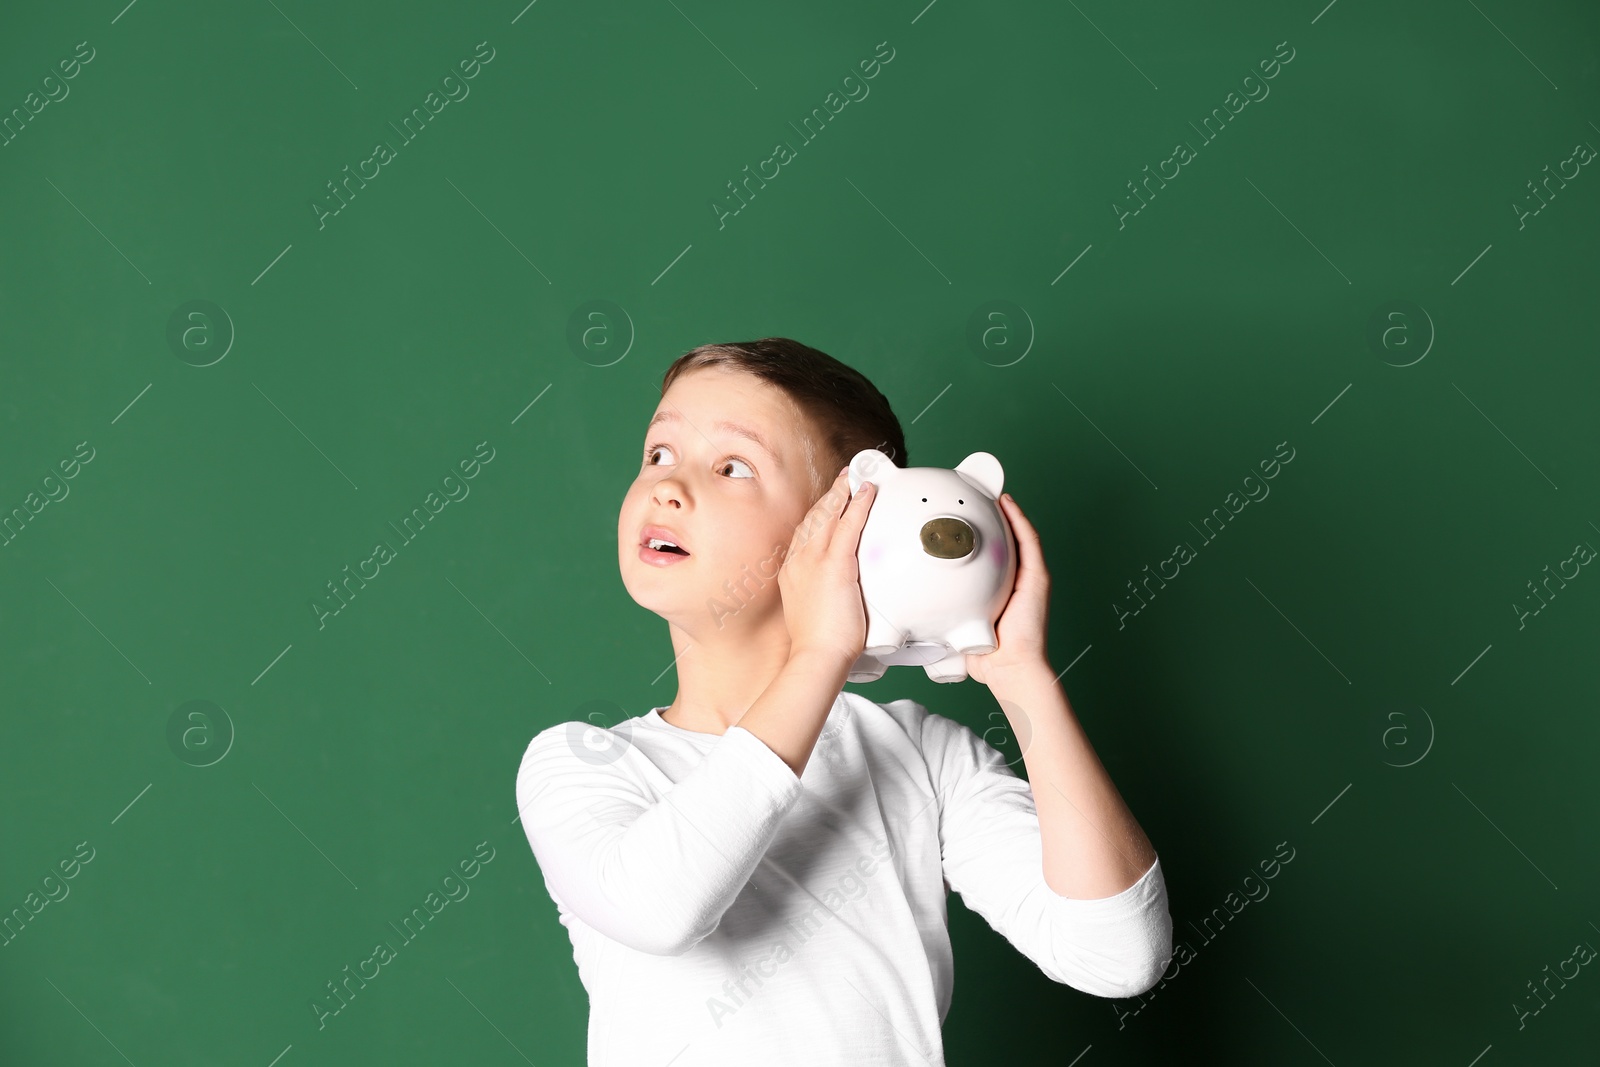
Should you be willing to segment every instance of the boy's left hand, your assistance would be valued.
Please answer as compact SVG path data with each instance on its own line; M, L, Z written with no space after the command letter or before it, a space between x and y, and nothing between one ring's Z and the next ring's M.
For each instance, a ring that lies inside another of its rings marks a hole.
M1046 647L1046 634L1050 578L1045 565L1038 534L1009 493L1003 493L999 502L1015 536L1019 553L1018 568L1013 590L996 625L997 649L985 655L965 654L964 661L969 676L983 685L990 685L1008 675L1024 673L1042 666L1049 669Z

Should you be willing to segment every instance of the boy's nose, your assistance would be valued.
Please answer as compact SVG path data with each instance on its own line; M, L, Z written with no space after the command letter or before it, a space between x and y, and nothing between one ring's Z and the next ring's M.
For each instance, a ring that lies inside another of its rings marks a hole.
M920 539L924 552L937 558L958 559L969 555L975 547L975 536L971 527L959 518L945 517L931 520L924 524L920 532Z

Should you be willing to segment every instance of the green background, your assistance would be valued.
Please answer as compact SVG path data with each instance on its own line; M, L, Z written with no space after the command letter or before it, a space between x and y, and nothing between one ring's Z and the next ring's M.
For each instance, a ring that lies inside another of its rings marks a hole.
M703 342L792 336L862 369L895 404L916 466L992 451L1042 537L1053 580L1051 660L1100 755L1163 859L1177 936L1195 956L1142 1003L1102 1000L1051 982L952 897L958 987L946 1028L948 1062L1364 1064L1576 1062L1600 1040L1600 978L1589 967L1519 1029L1515 1005L1581 941L1600 947L1594 756L1600 580L1586 567L1535 615L1529 585L1599 538L1595 293L1600 177L1587 165L1534 216L1528 183L1600 139L1600 13L1581 3L1013 4L486 4L112 3L18 9L0 36L0 114L67 87L0 147L0 514L27 513L0 550L5 808L0 909L12 915L84 841L94 856L0 951L0 1060L19 1064L582 1063L587 998L515 813L514 773L533 733L604 708L620 719L672 701L671 648L661 621L630 602L616 572L615 521L667 363ZM310 1003L485 841L495 857L378 978L321 1030ZM495 458L334 617L310 606L483 441ZM334 216L312 207L482 42L494 58ZM909 695L1015 751L986 689L898 667L860 691L881 702ZM895 55L811 144L790 129L883 42ZM1295 456L1211 543L1195 530L1284 441ZM1210 942L1196 928L1283 842L1295 858ZM722 226L711 204L785 139L797 157ZM1280 46L1294 56L1209 143L1195 128ZM1184 541L1198 554L1135 616L1128 585ZM1134 216L1128 187L1182 140L1195 157ZM43 81L85 40L95 56L66 83ZM84 441L93 460L46 482Z

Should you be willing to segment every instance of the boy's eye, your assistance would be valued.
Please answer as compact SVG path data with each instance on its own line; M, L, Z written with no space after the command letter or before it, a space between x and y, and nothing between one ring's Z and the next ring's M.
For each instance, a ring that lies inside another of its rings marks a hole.
M754 472L747 462L737 457L729 457L717 468L720 473L736 465L743 468L747 473L743 475L734 475L738 477L754 477ZM672 452L668 446L658 445L647 448L644 457L644 465L658 465L654 461L655 457L665 451L670 458Z

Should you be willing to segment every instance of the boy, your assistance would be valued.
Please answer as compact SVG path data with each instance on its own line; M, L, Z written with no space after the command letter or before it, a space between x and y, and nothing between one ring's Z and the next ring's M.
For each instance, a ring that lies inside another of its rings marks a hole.
M842 468L859 449L877 447L905 466L904 436L884 397L859 372L791 339L774 339L694 348L668 368L637 473L618 514L619 569L630 596L668 621L680 686L673 702L605 730L567 722L540 731L526 750L515 787L522 823L564 926L589 997L588 1062L592 1067L826 1064L944 1064L941 1034L954 983L945 899L950 889L1054 980L1101 997L1130 997L1154 987L1171 958L1172 927L1159 860L1079 728L1045 656L1048 579L1037 535L1008 494L1001 499L1021 553L1016 585L997 626L997 650L965 659L970 677L990 687L1021 741L1032 787L972 730L906 699L880 704L842 688L867 634L855 554L874 492L869 481L852 499Z

